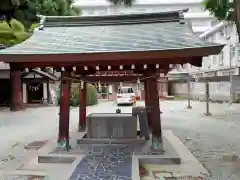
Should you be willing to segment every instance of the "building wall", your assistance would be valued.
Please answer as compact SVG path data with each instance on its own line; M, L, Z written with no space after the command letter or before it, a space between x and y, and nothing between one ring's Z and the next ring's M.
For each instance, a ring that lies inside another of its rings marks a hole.
M189 1L187 2L176 0L178 1L158 1L152 0L146 1L138 0L130 7L126 7L122 5L115 7L110 4L105 0L94 1L84 0L79 0L75 2L74 6L80 8L82 16L93 16L102 15L119 14L142 13L160 12L165 11L177 10L189 8L188 12L184 13L185 19L191 23L194 31L198 34L202 33L210 29L212 25L216 22L215 18L209 15L209 13L204 11L204 7L202 5L202 1L200 0Z
M217 76L229 76L230 81L230 75L239 75L240 59L239 54L240 56L240 49L238 43L236 28L232 23L228 23L224 22L225 23L220 23L216 25L210 30L200 35L200 39L201 38L210 42L220 43L222 44L227 44L219 55L204 57L203 60L202 67L198 68L194 67L189 64L184 65L181 70L189 73L193 75L193 77L206 76L213 76L214 73ZM229 100L231 92L234 98L236 99L239 93L240 84L240 80L238 77L234 77L232 82L228 81L229 82L210 82L210 95L213 100ZM205 93L205 84L203 83L194 82L192 85L192 94L193 98L198 99L204 99ZM184 94L184 92L187 92L187 85L184 89L182 84L177 83L173 86L175 94ZM232 91L230 90L232 86Z
M213 100L220 100L229 101L230 99L230 83L229 81L227 82L210 82L209 85L210 99ZM205 100L205 95L206 91L205 87L206 87L204 82L191 82L191 88L190 90L192 99L199 100ZM175 95L186 97L188 96L188 84L185 82L175 82L171 84L171 92ZM233 97L233 101L235 101L239 99L240 95L240 76L233 76L232 87Z

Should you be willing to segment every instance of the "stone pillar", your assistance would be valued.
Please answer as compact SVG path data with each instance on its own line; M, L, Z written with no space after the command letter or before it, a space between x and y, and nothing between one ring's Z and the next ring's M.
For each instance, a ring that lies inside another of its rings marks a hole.
M108 87L108 91L111 95L113 92L113 86L110 84Z
M10 110L13 111L18 111L23 109L22 96L22 88L21 75L21 71L18 69L16 69L11 66L10 72L11 88L11 97Z
M161 121L160 114L160 109L159 98L158 89L157 74L154 76L150 76L152 77L148 79L148 87L152 87L148 89L149 91L148 98L150 106L151 119L152 131L152 149L155 150L163 150L162 137Z
M83 84L83 87L80 88L80 98L79 113L79 131L85 131L86 129L86 107L87 101L86 103L87 97L87 85L85 81Z
M48 95L47 84L45 81L43 84L43 103L48 103Z
M66 72L61 72L61 81L60 100L60 104L59 123L59 129L58 146L59 148L68 149L70 148L69 141L69 112L70 94L70 82L68 79L64 79L64 77L69 77L70 73Z
M206 80L205 85L205 96L206 106L206 110L205 114L206 116L210 116L213 114L210 113L210 109L209 105L210 101L210 97L209 88L209 84L208 80Z
M27 87L26 83L23 83L22 86L23 99L23 103L27 103Z
M151 113L151 109L148 107L150 107L149 96L149 88L150 90L149 85L149 79L146 79L144 82L144 86L145 100L145 105L147 113L147 118L149 127L151 126L152 122Z

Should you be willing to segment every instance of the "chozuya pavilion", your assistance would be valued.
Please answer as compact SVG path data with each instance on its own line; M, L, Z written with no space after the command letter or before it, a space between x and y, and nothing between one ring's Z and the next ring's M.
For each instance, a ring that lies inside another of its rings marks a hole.
M201 66L203 56L215 55L220 53L224 45L206 42L195 36L191 28L190 24L184 21L183 11L172 11L170 12L108 16L74 17L43 17L40 26L29 39L20 44L0 51L0 60L10 64L11 69L12 95L11 106L12 110L18 110L22 108L21 83L20 72L26 68L37 68L52 67L62 72L59 123L59 131L58 142L63 142L64 146L69 147L69 100L71 77L78 75L78 78L82 80L89 78L98 80L99 76L93 76L97 71L130 70L136 74L141 74L142 77L147 77L144 81L146 94L145 102L148 113L147 114L148 121L151 122L153 147L161 149L162 139L160 112L157 84L157 80L159 72L168 72L170 64L180 64L189 63L195 66ZM79 119L80 128L86 128L86 107L85 98L81 98L82 102ZM112 81L119 80L118 76L106 77ZM82 87L82 94L86 96L85 87ZM122 80L132 78L129 74L129 77L121 77Z

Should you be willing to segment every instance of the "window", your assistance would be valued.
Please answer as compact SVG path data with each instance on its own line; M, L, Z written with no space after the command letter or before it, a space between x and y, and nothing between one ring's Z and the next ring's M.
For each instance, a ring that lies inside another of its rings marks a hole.
M222 66L223 66L224 62L224 57L223 50L219 55L219 65Z
M131 88L120 88L118 91L118 93L133 93L133 89Z
M230 48L230 59L231 61L234 57L235 58L236 51L235 50L235 46L231 45Z

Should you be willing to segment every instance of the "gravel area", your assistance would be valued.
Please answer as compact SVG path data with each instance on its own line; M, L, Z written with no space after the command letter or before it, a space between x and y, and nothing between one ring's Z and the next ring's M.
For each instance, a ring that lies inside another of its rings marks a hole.
M210 111L213 116L205 116L205 103L196 101L192 102L192 109L186 109L187 101L161 101L160 104L162 113L161 116L163 129L171 129L180 139L209 171L212 177L208 180L240 180L240 150L240 105L234 104L230 106L227 104L210 104ZM0 156L3 160L10 155L14 157L15 160L26 157L20 149L32 141L52 139L57 137L58 125L58 107L36 108L14 113L6 111L0 112L0 141L1 145L0 152ZM103 113L106 112L115 112L117 107L114 102L102 101L99 105L87 108L88 113L93 112ZM78 120L78 109L73 109L71 112L71 132L76 131ZM127 113L131 112L131 106L124 106L120 107L122 111ZM0 169L5 169L7 166L0 165ZM138 102L137 105L144 105L144 102ZM9 164L8 168L13 167L13 165Z

